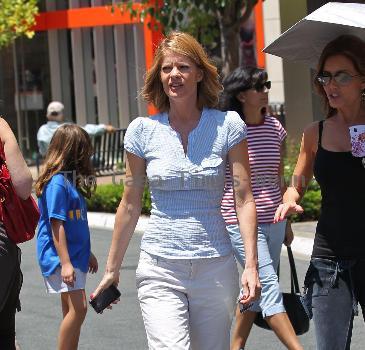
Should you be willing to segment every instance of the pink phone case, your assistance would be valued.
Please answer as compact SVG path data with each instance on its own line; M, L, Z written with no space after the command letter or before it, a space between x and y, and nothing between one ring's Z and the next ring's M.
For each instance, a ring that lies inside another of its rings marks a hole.
M356 126L352 126L349 128L351 140L352 150L352 155L356 157L365 157L365 125L354 125Z

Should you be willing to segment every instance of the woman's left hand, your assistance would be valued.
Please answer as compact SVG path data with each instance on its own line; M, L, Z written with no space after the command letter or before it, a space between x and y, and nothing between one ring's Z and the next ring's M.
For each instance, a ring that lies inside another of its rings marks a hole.
M89 260L89 264L88 271L90 273L96 273L98 270L98 263L97 259L93 253L91 252Z
M294 239L294 235L292 230L291 223L290 221L287 221L286 226L286 230L285 235L284 242L283 242L286 247L290 246Z
M97 296L103 291L108 288L111 284L113 284L118 287L119 281L119 273L109 272L106 271L101 281L98 286L90 296L90 300L94 299ZM120 298L117 299L117 300L112 303L113 304L117 304L120 300ZM112 309L112 305L110 305L106 307L108 308L106 309Z
M254 301L260 297L261 293L261 285L259 279L258 271L256 267L248 267L244 269L241 280L242 282L243 294L240 302L247 307Z

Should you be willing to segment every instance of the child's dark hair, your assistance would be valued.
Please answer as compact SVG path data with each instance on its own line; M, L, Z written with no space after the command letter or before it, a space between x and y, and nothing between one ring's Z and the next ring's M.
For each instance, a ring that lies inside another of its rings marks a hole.
M220 109L223 111L229 111L227 110L235 111L244 119L242 107L242 103L236 97L239 93L261 85L267 81L268 77L267 73L265 70L255 67L238 67L230 73L224 78L223 83L224 90L221 96L220 103Z
M95 172L91 163L91 157L93 153L93 149L90 138L86 131L77 125L71 124L64 124L58 128L53 136L48 149L42 171L35 185L36 191L36 195L40 197L45 186L55 174L65 172L65 176L72 173L75 177L76 188L80 191L83 196L90 198L92 193L96 188Z

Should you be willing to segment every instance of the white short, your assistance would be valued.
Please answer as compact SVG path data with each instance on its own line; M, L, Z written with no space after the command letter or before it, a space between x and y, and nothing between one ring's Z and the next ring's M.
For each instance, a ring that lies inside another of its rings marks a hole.
M74 282L74 286L72 287L68 285L62 281L61 273L61 269L60 267L55 270L53 274L47 277L44 277L45 286L48 293L58 293L69 292L71 291L85 289L86 281L86 276L88 274L83 272L79 269L75 268L74 271L75 271L76 279Z

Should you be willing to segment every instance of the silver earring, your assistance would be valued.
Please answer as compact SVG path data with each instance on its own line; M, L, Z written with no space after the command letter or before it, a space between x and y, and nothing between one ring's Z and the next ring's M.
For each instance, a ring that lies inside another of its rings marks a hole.
M365 88L364 90L362 90L361 96L361 100L364 104L365 102Z

